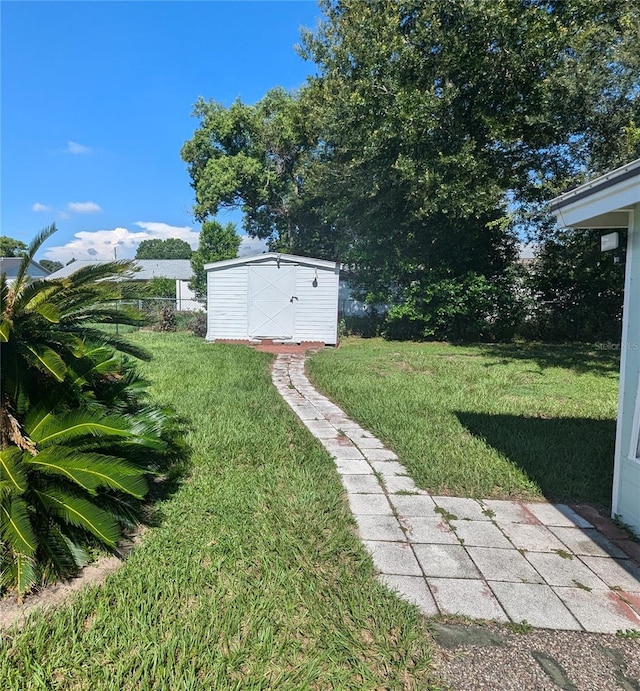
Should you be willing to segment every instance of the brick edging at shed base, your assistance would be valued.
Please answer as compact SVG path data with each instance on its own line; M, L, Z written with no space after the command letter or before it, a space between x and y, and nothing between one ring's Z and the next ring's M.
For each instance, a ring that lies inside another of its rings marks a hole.
M260 352L267 352L277 354L298 354L307 352L309 350L319 350L325 348L325 343L321 341L303 341L299 343L284 343L267 339L263 339L260 341L251 341L247 339L216 339L213 343L220 344L243 345L251 347Z
M632 538L629 532L618 525L609 517L601 513L595 506L588 504L570 504L570 507L578 514L591 523L594 527L614 544L625 552L635 562L640 566L640 542Z

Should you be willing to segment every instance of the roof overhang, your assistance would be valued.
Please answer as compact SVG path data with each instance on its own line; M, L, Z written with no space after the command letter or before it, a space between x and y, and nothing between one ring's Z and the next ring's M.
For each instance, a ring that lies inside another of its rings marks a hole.
M339 269L339 265L337 262L307 257L272 252L257 255L241 257L210 263L204 265L205 270L216 270L233 266L247 264L258 264L272 261L302 265L333 270Z
M630 163L582 185L550 201L550 211L556 217L558 224L563 227L586 228L617 228L628 227L630 211L635 204L640 203L640 158Z

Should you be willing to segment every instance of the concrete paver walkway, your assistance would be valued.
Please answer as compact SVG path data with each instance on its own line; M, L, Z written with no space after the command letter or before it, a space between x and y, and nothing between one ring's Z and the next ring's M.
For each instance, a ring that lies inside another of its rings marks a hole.
M274 384L287 403L333 457L347 493L349 504L358 526L360 537L371 554L381 581L420 608L426 615L457 614L472 618L519 623L526 621L534 627L607 633L631 629L640 631L640 568L632 559L568 506L539 503L432 496L416 486L397 457L372 434L348 418L341 409L316 391L304 373L304 354L280 354L275 361L272 375Z

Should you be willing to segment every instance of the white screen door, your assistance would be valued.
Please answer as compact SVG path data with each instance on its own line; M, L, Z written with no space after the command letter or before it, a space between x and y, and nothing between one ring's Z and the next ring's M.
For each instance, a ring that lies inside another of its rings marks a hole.
M251 338L291 339L294 334L295 312L295 266L249 266L249 277L248 333Z

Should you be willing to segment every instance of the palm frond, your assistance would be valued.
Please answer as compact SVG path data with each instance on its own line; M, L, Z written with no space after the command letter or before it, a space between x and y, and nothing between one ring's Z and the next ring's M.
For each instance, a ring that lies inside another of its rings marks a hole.
M89 552L63 532L59 526L52 525L42 538L39 548L44 555L42 573L42 579L45 583L51 582L57 578L64 577L85 566L90 560Z
M14 492L23 493L27 488L27 482L26 469L23 463L24 452L19 448L14 445L0 451L0 479L5 480L11 483Z
M109 513L97 507L88 500L55 487L35 490L42 503L51 513L64 521L87 530L106 546L114 547L121 535L117 523Z
M0 275L0 316L4 313L7 300L8 291L9 289L6 277L6 272L2 272Z
M0 482L0 503L2 503L5 499L7 497L15 490L15 486L9 481L3 478Z
M28 283L14 300L14 312L25 309L34 309L41 304L49 301L55 294L61 290L62 286L59 281L53 281L46 278L38 278Z
M139 502L132 502L128 497L121 495L105 494L101 494L96 497L95 502L99 507L106 511L128 530L133 530L140 525L142 518L142 513Z
M15 587L20 597L24 595L36 585L38 581L37 568L34 560L20 553L6 555L0 577L0 584L5 587Z
M47 445L68 443L89 436L100 437L127 438L132 436L132 430L131 421L120 415L99 415L89 410L74 410L58 416L49 416L45 422L39 426L34 435L31 429L27 428L27 433L43 450Z
M28 516L27 504L21 497L11 494L0 505L0 530L3 539L14 552L29 556L33 555L37 547L37 540Z
M53 446L45 449L36 456L26 459L26 465L45 473L61 476L73 482L92 494L99 488L104 487L124 492L141 500L148 491L147 483L144 478L145 470L123 461L114 456L95 453L80 453L64 447Z
M8 342L12 324L10 317L6 312L9 302L9 287L6 278L6 273L0 273L0 343L4 343Z
M27 350L31 352L33 356L32 361L38 369L52 376L61 383L64 379L67 369L66 365L58 353L47 346L43 345L27 345Z
M59 323L61 316L60 310L57 306L50 302L43 302L34 307L34 311L48 321L52 323Z
M6 316L2 316L3 313L0 313L0 343L8 343L10 335L13 324L12 320Z
M148 351L131 343L125 339L122 339L117 336L95 328L87 327L82 329L83 336L89 341L93 343L109 346L120 352L130 355L140 360L146 361L150 360L150 355Z
M30 244L19 267L14 281L12 290L18 295L24 287L30 264L39 248L50 236L56 232L56 227L54 223L39 232Z
M126 306L121 306L116 308L108 306L103 307L99 306L93 306L65 315L65 325L87 323L112 324L121 324L135 326L143 326L149 322L148 317L140 313L137 309Z
M83 266L65 278L65 286L70 290L89 284L96 290L107 290L112 289L116 279L129 275L133 275L139 269L132 260L119 260L121 261L108 262L97 264ZM104 283L111 284L105 286Z

